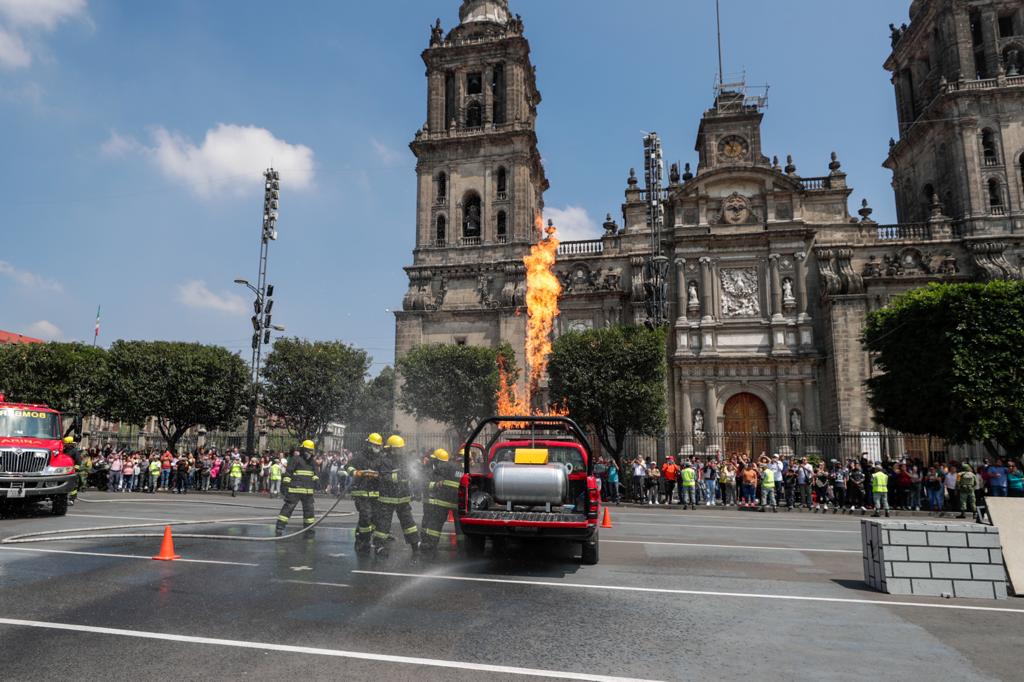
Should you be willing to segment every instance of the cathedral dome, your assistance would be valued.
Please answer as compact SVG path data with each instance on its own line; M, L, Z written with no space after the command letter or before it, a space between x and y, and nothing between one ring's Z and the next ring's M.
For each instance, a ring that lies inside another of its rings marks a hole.
M466 24L478 22L487 22L503 24L507 23L511 17L508 7L508 0L464 0L460 9L460 20L462 24Z

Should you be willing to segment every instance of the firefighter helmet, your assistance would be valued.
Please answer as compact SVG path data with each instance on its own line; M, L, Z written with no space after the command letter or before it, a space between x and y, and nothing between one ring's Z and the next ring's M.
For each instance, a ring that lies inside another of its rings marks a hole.
M373 445L383 446L384 442L381 434L377 433L372 433L367 437L367 442Z
M449 454L446 450L442 449L437 449L432 453L431 457L444 462L448 462L450 458Z
M65 444L73 444L75 439L71 436L66 436L63 440L64 445Z
M393 449L400 449L405 447L405 441L401 436L393 435L388 438L387 443L387 447Z
M302 449L311 450L315 450L315 443L311 440L306 440L301 444Z

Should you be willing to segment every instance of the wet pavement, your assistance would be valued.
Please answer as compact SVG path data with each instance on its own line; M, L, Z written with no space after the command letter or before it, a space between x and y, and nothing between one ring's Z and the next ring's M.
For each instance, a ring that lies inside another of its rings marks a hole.
M159 537L53 541L0 547L0 676L4 679L227 679L347 678L400 680L533 679L547 678L681 680L708 679L821 680L899 679L1014 680L1024 663L1024 600L982 601L892 597L868 590L862 582L858 517L793 513L764 514L716 509L612 508L614 528L601 530L601 562L596 566L580 566L579 547L526 541L488 552L483 559L465 559L445 539L436 561L413 564L401 539L393 544L391 557L382 561L356 559L352 549L354 520L352 503L344 500L311 541L260 542L184 538L192 533L250 537L269 537L279 504L262 496L89 495L63 518L24 512L0 518L0 537L45 530L202 520L211 524L175 528L175 548L185 561L153 562ZM149 527L118 532L160 535L162 527ZM316 500L320 513L334 501L327 497Z

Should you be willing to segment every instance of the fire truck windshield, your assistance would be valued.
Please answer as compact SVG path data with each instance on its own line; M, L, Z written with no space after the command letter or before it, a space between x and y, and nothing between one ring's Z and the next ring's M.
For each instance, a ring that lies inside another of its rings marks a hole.
M29 409L23 409L6 408L0 410L0 437L55 439L59 438L57 414Z

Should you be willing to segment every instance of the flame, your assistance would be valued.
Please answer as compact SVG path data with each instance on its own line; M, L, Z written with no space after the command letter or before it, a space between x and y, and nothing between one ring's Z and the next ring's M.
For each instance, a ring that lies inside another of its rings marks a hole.
M534 405L534 400L546 371L552 348L551 335L555 319L559 313L558 300L562 291L561 284L554 272L559 242L556 236L557 231L552 223L545 227L542 219L539 215L535 221L541 240L531 247L530 254L524 257L527 284L526 305L528 317L525 350L527 366L527 386L524 394L509 376L503 360L499 359L499 384L497 403L499 414L509 415L563 416L569 414L566 406L539 407Z

